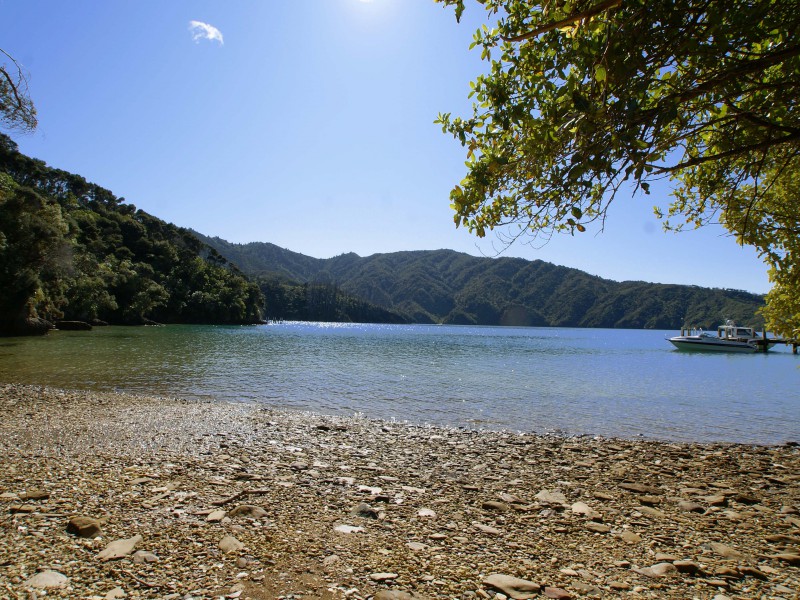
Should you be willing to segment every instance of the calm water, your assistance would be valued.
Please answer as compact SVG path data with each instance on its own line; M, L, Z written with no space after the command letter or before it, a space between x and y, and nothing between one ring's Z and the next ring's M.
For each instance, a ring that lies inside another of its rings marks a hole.
M682 353L675 350L664 338L677 332L629 330L362 325L289 323L278 325L239 327L183 326L96 329L90 332L53 332L42 338L0 338L0 381L246 402L333 414L365 416L421 423L482 428L695 441L730 441L754 443L800 442L800 357L781 347L767 355Z

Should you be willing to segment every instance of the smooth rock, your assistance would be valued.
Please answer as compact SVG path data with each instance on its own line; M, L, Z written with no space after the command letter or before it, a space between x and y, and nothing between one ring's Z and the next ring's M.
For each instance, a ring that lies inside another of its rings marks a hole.
M725 558L732 558L739 559L744 557L744 554L733 548L724 544L717 542L711 542L709 545L712 550L717 554Z
M493 527L477 523L472 524L480 531L487 534L492 535L500 535L501 531Z
M800 566L800 554L792 553L778 553L780 554L771 555L771 559L772 558L785 562L793 566Z
M658 563L649 567L637 569L632 569L636 572L647 577L654 578L661 578L676 574L678 571L677 567L671 563Z
M140 550L133 553L132 559L135 564L142 564L158 562L159 560L158 556L151 552L142 550Z
M227 513L227 516L232 518L237 517L247 517L257 519L265 517L268 514L266 510L260 507L252 505L239 505Z
M638 543L642 541L641 536L634 532L629 530L624 530L620 536L623 541L630 544Z
M127 597L127 593L120 587L116 587L111 590L104 595L104 600L118 600Z
M678 501L678 508L683 511L695 513L705 513L705 507L699 503L688 501Z
M592 532L604 534L611 532L611 527L609 525L598 523L592 522L588 522L585 524L585 528Z
M23 588L45 589L50 588L61 588L66 586L69 581L68 577L56 571L49 570L38 573L23 583Z
M547 598L558 600L571 600L572 596L567 591L557 587L551 587L549 586L544 588L543 595Z
M417 515L420 517L425 518L434 518L438 515L437 514L434 510L426 508L423 508L418 511Z
M493 501L486 501L482 503L482 509L487 510L501 512L505 512L509 510L509 506L503 502Z
M374 519L378 519L379 515L378 511L377 511L367 504L362 502L357 505L351 512L351 515L358 517L365 518Z
M536 494L535 498L542 504L554 506L563 506L567 505L567 500L564 494L557 491L543 490Z
M586 516L590 519L598 519L601 515L596 511L583 502L577 502L572 504L571 511L576 514L581 514Z
M403 591L393 590L381 590L374 595L374 600L423 600L423 597L416 594Z
M360 533L365 531L363 527L346 525L342 524L343 525L338 525L334 527L334 531L341 533L348 534Z
M663 518L666 516L664 512L649 506L639 506L635 509L643 515L653 518Z
M102 535L100 520L85 516L76 516L69 520L66 530L70 534L85 538L94 538Z
M236 538L226 534L218 544L219 549L223 551L222 552L227 554L239 551L244 548L244 544Z
M636 483L622 483L618 486L625 490L640 494L659 495L662 493L660 489L650 486L642 484Z
M683 573L696 574L701 572L701 568L699 564L693 561L689 560L680 560L676 561L673 561L673 565L676 567L679 572Z
M131 554L135 548L143 539L141 535L136 535L131 538L116 540L109 543L104 550L99 553L96 557L97 560L106 561L119 559L127 556Z
M370 579L377 582L390 581L396 579L399 575L396 573L380 572L376 572L378 573L373 573L369 575Z
M515 600L528 600L536 597L541 590L541 585L515 577L501 574L491 574L483 580L484 585L487 585L502 592Z
M206 520L208 522L219 522L223 520L227 516L227 512L223 510L215 510L207 515Z

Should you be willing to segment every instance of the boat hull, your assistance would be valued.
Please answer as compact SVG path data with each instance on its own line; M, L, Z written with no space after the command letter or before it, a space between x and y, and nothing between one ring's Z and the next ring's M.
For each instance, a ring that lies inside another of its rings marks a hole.
M758 351L757 345L742 341L730 340L711 338L704 338L704 339L682 336L670 338L668 339L677 349L686 351L707 352L753 353Z

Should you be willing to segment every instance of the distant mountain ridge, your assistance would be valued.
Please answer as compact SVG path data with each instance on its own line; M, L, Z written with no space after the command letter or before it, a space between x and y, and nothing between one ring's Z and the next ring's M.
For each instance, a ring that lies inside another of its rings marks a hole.
M250 276L293 283L328 283L337 285L345 292L381 307L407 316L410 321L424 323L622 328L673 329L689 324L711 329L726 319L733 319L740 323L761 326L764 320L756 312L765 303L762 296L739 290L712 289L686 285L612 281L574 269L536 260L506 257L494 258L476 257L451 250L407 251L361 257L351 252L328 259L313 258L264 242L237 244L195 233L198 237Z

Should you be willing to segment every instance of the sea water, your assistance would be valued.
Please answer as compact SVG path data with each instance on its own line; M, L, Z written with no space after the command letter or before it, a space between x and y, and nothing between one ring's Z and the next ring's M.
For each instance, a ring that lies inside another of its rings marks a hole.
M126 327L97 328L89 332L52 332L41 338L0 338L0 382L28 383L80 389L109 390L217 401L251 402L273 407L455 427L704 442L714 441L771 444L800 440L800 357L781 346L766 354L689 353L675 350L665 339L676 332L636 330L300 323L236 327L204 326Z

